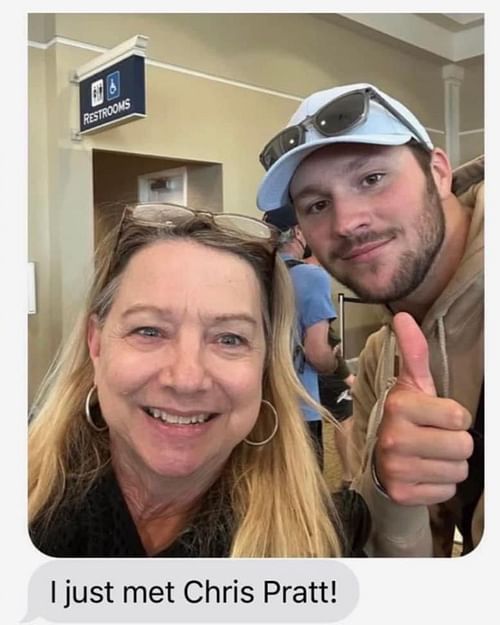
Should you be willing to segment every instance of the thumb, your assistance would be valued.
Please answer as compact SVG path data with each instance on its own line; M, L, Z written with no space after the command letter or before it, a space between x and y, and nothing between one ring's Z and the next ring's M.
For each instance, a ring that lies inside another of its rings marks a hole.
M420 328L412 316L405 312L396 314L393 321L394 329L398 343L401 362L399 368L398 383L415 388L429 395L435 396L436 392L434 382L430 371L429 362L429 357L427 341Z

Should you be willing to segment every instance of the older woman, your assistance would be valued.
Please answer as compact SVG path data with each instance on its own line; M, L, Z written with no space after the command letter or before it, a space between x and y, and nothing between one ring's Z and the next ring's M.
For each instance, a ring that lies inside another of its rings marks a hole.
M95 278L82 319L46 383L29 430L29 502L30 532L35 546L52 556L315 557L353 555L366 533L363 503L353 498L339 516L322 479L297 404L303 392L292 368L291 352L294 305L286 268L276 256L272 229L256 220L236 215L212 215L170 205L139 205L127 208L116 232L101 246Z

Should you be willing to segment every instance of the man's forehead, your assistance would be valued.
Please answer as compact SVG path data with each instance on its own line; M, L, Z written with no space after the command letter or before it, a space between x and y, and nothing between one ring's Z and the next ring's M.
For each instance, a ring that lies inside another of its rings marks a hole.
M315 162L327 159L345 160L352 158L370 158L381 155L389 155L400 150L405 146L393 146L369 144L364 143L344 142L324 146L314 151L305 158L299 165L296 171L298 171L301 167L307 163Z
M299 191L313 178L320 180L323 176L328 176L328 169L335 168L340 175L348 175L375 161L379 162L391 158L396 154L408 149L406 146L391 146L355 143L346 142L325 146L308 155L299 165L292 176L289 189L292 198Z

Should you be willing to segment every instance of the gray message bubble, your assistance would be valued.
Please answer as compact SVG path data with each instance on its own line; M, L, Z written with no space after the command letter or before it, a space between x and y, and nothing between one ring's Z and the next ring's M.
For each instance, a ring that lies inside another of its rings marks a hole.
M23 622L31 621L40 616L51 622L118 622L122 623L169 622L334 622L345 618L356 606L359 596L359 584L352 571L342 561L325 559L190 559L58 559L43 564L31 577L29 585L29 608Z

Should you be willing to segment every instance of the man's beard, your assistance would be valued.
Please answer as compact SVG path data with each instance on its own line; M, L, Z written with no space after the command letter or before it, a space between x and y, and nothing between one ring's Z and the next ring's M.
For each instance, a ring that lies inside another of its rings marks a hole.
M414 227L418 234L417 249L409 250L402 253L399 259L394 259L399 263L389 283L382 288L378 287L371 288L367 282L370 270L375 279L377 272L376 264L365 274L364 279L358 279L348 271L342 272L337 272L333 269L335 261L328 263L332 275L358 295L366 303L388 303L398 301L406 297L416 289L426 277L443 242L445 233L444 211L433 179L429 176L427 180L427 186L423 203L423 210L416 224L409 227ZM351 249L372 241L392 238L401 232L401 228L388 228L384 233L369 233L365 236L353 237L345 244L345 250ZM336 252L335 257L343 256L346 251Z

